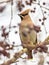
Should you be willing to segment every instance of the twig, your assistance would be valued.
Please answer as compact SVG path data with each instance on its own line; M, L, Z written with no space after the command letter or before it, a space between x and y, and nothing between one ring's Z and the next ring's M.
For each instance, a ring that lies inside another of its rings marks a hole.
M6 0L8 1L4 1L0 2L0 4L7 3L11 1L12 0Z
M6 61L2 64L0 64L1 65L9 65L15 62L16 62L16 60L20 57L21 57L22 54L27 52L27 49L26 48L24 49L19 52L14 54L13 58L7 61Z
M39 60L38 65L43 65L44 63L44 56L40 54L39 56Z
M39 4L43 17L44 18L45 17L42 9L42 6L40 5L40 1L38 0ZM45 23L44 26L46 34L47 34L47 29L46 31ZM43 19L43 24L45 22Z
M10 32L12 20L13 18L13 7L12 9L13 4L13 0L11 0L11 17L9 27L9 32Z
M49 10L49 8L47 8L43 6L38 3L33 2L33 4L36 4L43 8L47 10Z
M16 60L20 57L22 57L20 56L24 53L27 53L28 52L27 48L22 48L24 49L19 52L14 54L13 58L7 61L6 61L2 64L0 64L1 65L9 65L15 62L16 62ZM34 47L32 46L29 47L31 48L32 47L33 50L34 49L36 48L36 47L44 45L48 45L49 43L48 39L49 41L49 37L45 39L45 41L39 44L35 45L35 47L33 48Z

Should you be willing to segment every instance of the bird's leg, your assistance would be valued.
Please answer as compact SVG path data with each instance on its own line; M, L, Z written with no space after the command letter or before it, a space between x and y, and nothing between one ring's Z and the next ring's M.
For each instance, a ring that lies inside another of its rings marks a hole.
M32 59L33 58L32 55L32 50L27 49L29 50L27 51L28 59Z

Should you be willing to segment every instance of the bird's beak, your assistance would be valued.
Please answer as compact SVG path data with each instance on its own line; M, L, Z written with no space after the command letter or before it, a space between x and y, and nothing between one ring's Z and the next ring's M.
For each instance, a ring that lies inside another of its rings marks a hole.
M23 20L24 16L23 16L20 14L17 15L20 16L21 20Z

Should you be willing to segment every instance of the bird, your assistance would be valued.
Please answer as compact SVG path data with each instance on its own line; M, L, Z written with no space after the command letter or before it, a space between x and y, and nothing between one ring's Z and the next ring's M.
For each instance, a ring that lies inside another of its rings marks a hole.
M24 11L17 15L19 15L21 19L21 22L19 26L19 31L20 39L22 43L23 48L26 48L27 49L27 53L26 54L28 55L28 59L32 59L33 58L32 54L32 50L33 50L37 42L37 32L41 31L40 30L40 27L39 26L35 26L31 19L29 15L30 9L28 9Z

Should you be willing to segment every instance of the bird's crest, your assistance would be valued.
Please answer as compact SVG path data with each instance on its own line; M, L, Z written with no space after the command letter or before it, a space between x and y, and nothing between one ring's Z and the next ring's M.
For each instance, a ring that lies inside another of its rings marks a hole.
M20 16L21 20L23 20L25 16L29 14L30 9L26 9L28 10L23 11L19 14L18 15Z
M30 11L30 9L28 9L26 10L21 12L21 15L28 15Z

